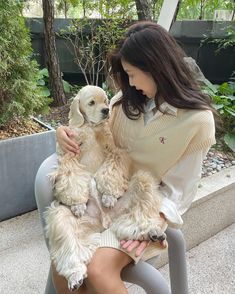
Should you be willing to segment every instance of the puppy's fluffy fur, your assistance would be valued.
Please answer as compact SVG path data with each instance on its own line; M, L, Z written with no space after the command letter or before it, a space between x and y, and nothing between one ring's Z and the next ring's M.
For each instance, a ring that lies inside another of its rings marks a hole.
M162 222L159 215L161 200L155 178L149 172L139 171L132 175L132 165L128 154L123 150L115 146L113 138L107 122L108 116L108 101L105 93L101 88L94 86L86 86L80 90L71 105L69 117L69 126L76 131L76 139L80 147L79 155L64 154L58 147L58 158L59 166L51 175L54 185L54 194L57 200L52 203L45 213L46 227L46 233L49 240L51 257L56 267L57 272L67 278L69 290L74 290L79 288L87 274L87 266L100 242L100 232L109 226L119 239L154 240L161 236L166 228L161 228ZM92 201L99 210L99 214L92 217L87 212L86 208L88 201ZM106 209L116 206L114 210ZM124 199L117 202L120 197Z

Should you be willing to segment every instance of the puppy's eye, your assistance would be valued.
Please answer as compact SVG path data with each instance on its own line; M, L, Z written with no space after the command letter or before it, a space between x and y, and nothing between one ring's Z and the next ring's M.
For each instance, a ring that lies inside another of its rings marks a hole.
M95 104L95 101L93 100L89 102L88 105L91 106Z

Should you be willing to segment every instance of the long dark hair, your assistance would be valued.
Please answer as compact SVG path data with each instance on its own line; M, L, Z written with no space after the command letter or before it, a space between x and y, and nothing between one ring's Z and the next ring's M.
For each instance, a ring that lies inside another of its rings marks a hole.
M163 28L154 22L146 21L141 21L130 26L123 39L118 44L115 50L111 52L108 58L112 76L116 85L122 90L123 95L121 100L117 103L121 103L124 111L128 118L133 119L137 119L144 110L144 105L148 98L129 84L128 74L123 69L121 62L122 59L145 72L150 73L157 85L157 93L155 99L157 107L159 107L159 96L174 107L186 109L212 109L210 105L210 98L202 92L197 82L194 78L192 73L184 61L185 53L170 34Z

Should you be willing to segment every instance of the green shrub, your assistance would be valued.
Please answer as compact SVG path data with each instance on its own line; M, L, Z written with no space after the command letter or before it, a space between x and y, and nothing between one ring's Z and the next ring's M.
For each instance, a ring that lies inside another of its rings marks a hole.
M15 116L22 116L26 117L37 112L42 112L48 109L48 105L52 100L42 93L41 88L37 85L39 78L40 80L38 65L35 60L31 60L32 55L32 51L29 33L25 25L25 21L21 13L22 11L22 5L20 1L10 0L0 1L0 83L0 125L2 125Z
M47 68L42 68L44 69L39 70L37 77L37 85L42 96L47 97L49 97L51 94L49 88L49 73ZM73 86L69 83L66 81L62 79L63 87L64 91L66 94L70 94L72 91ZM63 74L62 75L63 77Z
M206 85L204 88L205 92L212 97L213 105L220 115L223 123L223 129L222 134L224 141L229 148L235 153L235 78L232 77L229 81L224 83L220 85L211 84L208 80L205 81Z

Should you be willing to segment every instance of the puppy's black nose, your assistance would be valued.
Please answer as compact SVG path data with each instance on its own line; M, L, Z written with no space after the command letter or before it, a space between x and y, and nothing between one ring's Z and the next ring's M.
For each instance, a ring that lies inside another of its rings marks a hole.
M104 108L101 110L102 114L107 115L109 112L109 108Z

